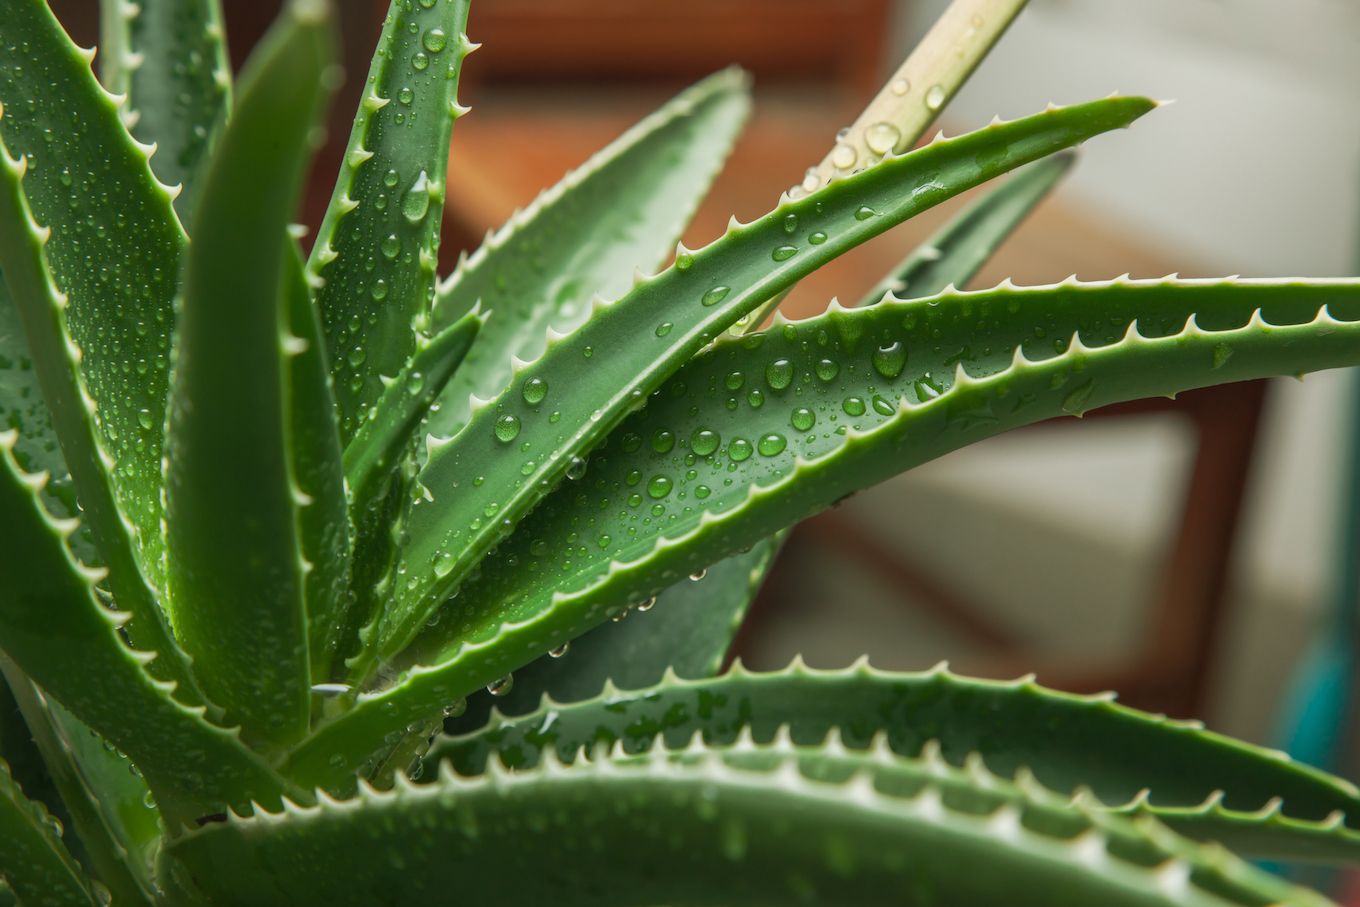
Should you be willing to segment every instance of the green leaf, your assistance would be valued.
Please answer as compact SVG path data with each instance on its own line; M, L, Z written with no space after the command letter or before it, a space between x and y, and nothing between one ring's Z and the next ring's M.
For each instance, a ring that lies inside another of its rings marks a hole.
M368 789L354 801L229 821L186 836L171 846L209 897L282 905L312 899L341 905L414 900L457 880L458 898L481 904L563 903L591 905L741 903L1044 905L1055 903L1122 905L1326 905L1327 899L1249 866L1220 848L1192 843L1153 823L1065 805L1035 789L999 796L996 779L959 772L935 778L938 762L873 761L848 778L818 778L823 762L784 741L762 748L747 742L716 751L697 741L681 752L654 750L640 756L606 755L565 767L552 758L536 769L463 780L447 772L434 785L402 785L386 795Z
M344 451L345 473L353 492L353 505L356 511L367 507L372 503L433 404L462 363L487 319L485 315L469 313L431 339L418 336L412 357L387 387Z
M424 500L417 499L409 520L410 544L403 549L396 575L405 577L378 628L379 658L386 661L406 647L431 614L459 586L486 551L500 541L563 476L574 458L590 450L674 370L745 313L834 257L956 193L1013 168L1110 129L1124 127L1156 105L1144 98L1114 98L1048 112L937 143L844 179L805 199L787 202L753 224L730 226L728 234L653 278L643 278L616 304L597 301L594 315L574 333L552 340L542 358L517 367L513 385L479 408L463 431L432 451L418 478ZM468 478L484 490L468 492Z
M716 680L686 681L669 674L660 684L623 692L612 685L590 701L567 704L546 700L534 712L512 719L495 712L484 729L436 742L426 758L430 765L448 758L461 775L481 774L491 753L516 771L537 765L545 749L570 762L580 749L620 741L630 754L648 749L659 734L674 749L699 732L710 745L728 745L747 733L766 743L788 726L794 744L819 744L832 732L851 750L844 759L864 753L885 734L883 746L902 756L928 755L935 740L948 763L962 767L980 757L991 772L1020 779L1029 772L1048 789L1079 796L1088 805L1133 816L1150 815L1197 839L1212 839L1256 855L1360 861L1360 833L1346 829L1334 813L1354 813L1360 825L1360 794L1350 783L1270 751L1205 731L1199 722L1173 721L1118 705L1109 695L1081 696L1044 689L1029 679L1003 682L964 678L939 667L920 673L882 672L861 663L841 671L814 671L797 661L784 671L754 674L738 667Z
M0 425L5 430L16 430L20 434L13 453L21 468L27 473L49 472L49 485L42 491L45 509L62 520L78 517L74 483L61 452L51 414L43 398L37 372L27 346L18 312L4 277L0 274L0 376ZM101 563L88 525L82 522L82 526L70 539L72 550L83 563L94 567Z
M1360 362L1360 282L1115 281L1103 284L996 290L844 310L716 346L676 373L650 402L595 452L581 482L557 492L524 521L417 641L420 664L447 664L421 681L470 688L495 668L462 675L473 664L496 660L501 673L738 549L860 490L947 452L1014 427L1127 399L1171 394L1201 386ZM660 435L674 440L658 448L646 441Z
M308 795L289 787L263 761L239 742L237 733L212 726L203 719L203 707L189 708L171 698L168 684L155 681L142 667L155 656L129 650L116 629L126 618L104 608L95 597L92 584L103 574L75 563L63 541L73 524L56 522L42 508L37 494L44 478L19 472L11 452L17 433L0 433L0 647L45 692L132 759L145 777L171 833L181 825L230 808L247 811L251 801L278 806L284 792L303 803Z
M1360 283L1268 281L1142 281L990 291L846 310L720 346L688 364L595 455L582 481L546 500L424 631L410 654L419 663L386 690L359 696L352 710L320 726L293 754L288 772L309 786L340 783L344 765L361 763L393 729L436 712L681 578L856 491L970 442L1021 425L1126 399L1172 394L1198 386L1360 363ZM754 384L735 389L749 396L736 411L702 393L738 371ZM691 442L701 429L725 436L728 443L703 453L702 472ZM661 429L686 442L662 453L643 442ZM785 449L757 456L762 433L784 435ZM799 408L815 413L817 432L801 431L791 418ZM753 455L732 457L732 428L737 424ZM839 365L829 380L813 377L823 357ZM631 506L631 494L646 495L651 509ZM1028 337L1013 354L1009 338ZM611 546L601 549L597 533L610 536ZM955 357L970 355L968 370Z
M81 851L72 854L79 860L83 859L119 904L150 904L157 896L148 853L160 838L157 812L147 804L151 796L142 778L131 771L127 757L104 746L101 739L56 702L48 701L8 658L0 653L0 667L33 736L33 740L59 792L66 823L77 835Z
M544 691L561 703L582 700L598 693L607 678L626 690L658 683L664 666L672 665L680 676L694 678L715 675L748 606L781 545L772 539L756 543L752 553L720 561L709 568L701 587L682 580L659 595L657 616L638 622L603 624L573 642L571 659L540 658L515 674L511 692L495 704L504 715L530 711ZM889 290L902 299L933 295L951 284L962 286L1073 164L1076 152L1064 151L1026 166L942 228L860 301L862 305L878 303ZM492 703L489 694L477 693L458 725L470 728L485 717Z
M183 187L174 203L181 222L191 224L199 187L195 178L215 147L231 107L231 69L226 47L223 21L218 0L101 0L101 78L110 92L127 95L121 115L132 136L141 143L157 147L151 166L162 183Z
M69 905L100 906L89 881L61 841L61 833L41 804L29 800L11 778L8 766L0 761L0 875L13 891L27 904L49 904L59 907Z
M97 407L99 440L113 462L112 483L123 513L132 522L141 567L155 587L164 591L161 490L164 418L168 389L172 310L186 238L172 207L173 194L157 181L148 162L150 148L137 145L121 124L115 100L99 86L89 66L95 51L75 48L43 1L21 0L5 5L4 41L0 43L0 135L12 155L24 157L28 170L22 187L37 223L53 232L44 250L57 287L66 295L65 327L77 349L85 389ZM81 465L70 461L82 499L96 495L81 476ZM105 553L106 563L115 575L124 572ZM58 425L65 447L73 443ZM48 406L59 409L49 389Z
M698 679L717 675L750 604L763 583L782 546L782 535L756 543L751 550L713 564L698 583L687 578L660 593L649 612L623 622L606 622L574 640L555 657L546 655L514 673L512 690L501 699L481 691L469 699L468 712L457 721L459 727L474 728L484 723L493 704L501 714L516 715L534 711L544 693L557 702L576 702L596 697L610 680L617 687L629 690L657 685L668 668L681 677Z
M178 698L189 703L202 702L186 659L170 635L154 589L149 585L128 520L119 504L116 473L100 428L101 420L90 398L78 364L84 359L66 331L73 314L72 300L55 286L47 254L57 243L50 242L51 229L37 227L23 189L27 158L12 160L0 141L0 261L15 308L4 317L13 331L15 313L26 337L6 344L21 355L19 393L21 407L28 397L34 402L21 424L31 455L36 447L46 448L52 439L45 436L43 421L48 417L62 443L63 459L51 451L25 459L48 468L68 466L82 505L81 518L88 525L100 554L99 561L109 569L108 586L117 604L136 618L127 631L135 644L161 655L152 671L158 677L176 682ZM26 361L43 388L40 399L31 377L23 376ZM61 485L47 498L67 499L67 486ZM73 517L64 500L62 510ZM0 125L9 119L0 113Z
M488 400L511 383L513 359L536 360L545 350L547 330L569 334L589 317L594 293L615 299L630 289L633 269L657 270L667 259L729 153L750 112L749 76L736 67L716 73L687 89L627 131L513 217L455 270L440 287L434 310L435 325L448 325L480 301L483 309L495 313L468 355L468 367L453 379L437 413L431 416L429 430L438 437L451 436L470 419L469 393Z
M292 466L291 357L306 346L291 335L287 227L300 195L316 129L333 85L333 26L325 3L291 2L252 55L241 80L238 105L208 172L186 265L169 429L166 477L169 604L177 635L191 656L201 684L250 740L289 743L306 734L310 719L310 671L298 489Z
M469 0L438 0L416 3L393 0L373 60L336 187L309 260L309 270L326 281L318 295L341 415L342 439L348 443L385 390L381 377L395 376L415 351L416 335L425 333L436 284L437 253L451 130L454 120L465 111L455 101L462 60L473 48L464 33Z
M290 333L307 345L292 357L289 375L293 475L298 487L308 501L298 507L298 525L303 556L310 566L306 572L305 591L312 684L330 681L333 655L343 616L349 602L354 540L336 412L320 319L296 241L288 241L283 264Z
M1021 168L999 186L957 215L916 249L896 268L862 297L856 308L879 303L889 291L899 300L916 299L939 294L951 285L961 288L979 271L997 249L1067 173L1077 160L1076 151L1063 151Z

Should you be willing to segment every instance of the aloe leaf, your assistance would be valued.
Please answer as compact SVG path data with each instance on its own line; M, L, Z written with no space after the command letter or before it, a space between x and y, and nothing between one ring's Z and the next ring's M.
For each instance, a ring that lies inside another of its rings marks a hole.
M474 565L562 478L573 459L590 450L673 371L743 315L832 258L968 187L1109 129L1124 127L1156 105L1144 98L1113 98L1045 113L944 141L849 177L806 199L789 201L753 224L732 226L726 235L699 252L681 254L675 266L652 278L643 278L617 303L596 302L594 315L572 334L554 339L539 360L517 367L513 385L476 410L467 426L445 444L431 444L429 459L417 478L421 488L410 515L409 542L398 561L396 593L378 628L378 657L386 661L405 648L436 607L457 589ZM486 490L469 494L468 480Z
M312 683L324 683L330 679L332 657L343 616L349 602L354 541L335 406L320 320L296 241L287 242L283 262L283 280L291 335L304 343L306 347L292 356L288 377L291 417L288 436L291 442L293 477L306 502L298 506L298 529L303 556L308 565L304 584Z
M374 500L378 489L397 462L431 407L461 364L487 320L485 315L469 313L430 339L418 336L412 357L387 387L344 451L345 473L352 489L355 509L365 508Z
M642 622L602 625L572 642L572 658L564 661L544 656L514 674L513 691L495 704L505 714L530 712L542 692L561 702L579 701L598 693L607 678L626 690L656 684L665 665L672 665L681 677L704 677L716 673L747 608L782 545L771 538L756 543L751 554L740 554L709 567L702 587L682 581L659 594L657 616ZM1064 151L1027 165L943 227L861 300L860 306L878 302L890 291L901 300L937 294L951 284L963 286L1071 167L1076 157L1075 151ZM490 696L477 693L460 725L468 726L490 708ZM764 320L763 316L749 318L755 325Z
M75 525L55 521L41 507L37 492L45 479L20 473L11 452L17 433L0 433L0 606L0 647L39 687L130 758L143 775L170 830L231 808L248 811L250 801L277 805L286 791L295 801L308 795L289 787L265 762L239 742L237 731L212 726L203 719L204 707L189 708L171 698L170 685L153 679L143 668L155 655L131 651L121 639L117 628L127 617L105 609L96 599L92 585L105 572L84 567L73 560L63 538ZM72 673L72 664L82 665L80 673Z
M181 222L191 224L199 187L195 178L214 148L229 114L231 102L231 73L219 0L101 0L101 79L110 92L127 95L121 118L136 141L157 147L151 166L162 183L183 187L174 203Z
M106 749L101 740L57 703L48 701L9 659L0 653L0 667L57 789L72 830L76 833L82 852L72 852L77 860L86 859L92 871L119 904L151 904L157 893L147 852L160 837L156 811L145 802L151 797L144 781L130 770L126 757Z
M1069 902L1114 905L1327 904L1326 899L1257 870L1221 849L1192 843L1157 825L1059 804L1040 796L998 802L989 783L958 773L946 782L930 777L931 765L913 766L909 784L900 783L907 766L871 764L847 779L823 780L806 774L807 758L789 746L710 749L697 741L680 753L655 750L632 758L617 752L567 766L550 757L540 768L510 774L499 770L469 781L444 772L436 784L402 785L386 795L367 789L352 802L323 801L316 808L227 820L171 844L209 897L235 897L259 904L288 904L309 897L343 905L425 897L456 877L459 898L492 905L540 902L579 904L823 903L845 905L902 901L959 905L1050 904L1056 893Z
M326 4L293 1L257 47L241 79L238 105L207 175L185 272L169 430L166 476L169 601L176 630L205 689L250 739L287 743L302 737L310 721L310 674L304 564L298 513L302 499L293 471L290 405L292 358L306 346L291 334L287 228L299 198L314 136L333 81L333 27Z
M481 774L492 754L516 771L536 765L546 749L569 761L582 748L621 741L627 753L646 750L659 735L668 747L679 747L698 731L709 744L730 744L746 733L765 743L789 727L795 744L816 744L833 732L850 750L845 759L879 744L904 757L928 755L936 745L950 764L963 766L980 757L991 771L1021 780L1029 773L1048 789L1076 796L1089 806L1132 816L1149 815L1196 839L1212 839L1252 854L1281 857L1312 852L1311 859L1360 860L1360 835L1341 824L1341 813L1360 813L1360 793L1346 781L1291 760L1287 756L1205 731L1199 722L1169 720L1115 704L1110 695L1082 696L1044 689L1030 679L1002 682L964 678L940 666L924 673L879 672L862 663L841 671L814 671L797 661L780 672L751 673L737 667L716 680L684 681L669 673L659 685L624 691L612 686L589 701L563 704L546 698L535 712L511 719L494 712L485 728L454 738L440 738L426 756L430 764L447 759L461 775Z
M105 453L112 459L111 480L123 512L133 525L140 565L156 588L163 589L161 489L164 415L168 393L172 308L186 238L172 207L173 192L157 181L147 160L152 149L135 143L119 120L117 101L100 87L89 66L94 52L75 48L43 1L24 0L6 5L4 42L0 45L0 134L10 153L24 158L28 170L22 186L36 221L53 234L44 249L55 283L66 296L65 325L77 350L86 391L96 406L98 435ZM69 462L83 501L104 494L88 486L78 463ZM75 443L61 427L60 405L47 393L65 448ZM115 576L124 571L111 560L105 561Z
M411 656L419 663L386 690L359 696L351 710L323 725L293 753L288 772L311 786L343 781L339 767L363 761L396 726L436 712L685 576L859 489L1003 429L1126 399L1169 394L1200 386L1360 362L1360 284L1351 281L1139 281L990 291L846 310L721 345L687 365L597 453L581 484L561 490L537 509L417 639ZM739 371L746 405L728 411L723 395L706 395ZM678 440L663 454L643 442L661 430ZM823 358L839 369L829 378L814 377ZM728 419L743 432L735 448Z
M9 332L15 328L14 313L26 337L6 342L9 348L20 353L19 402L30 406L14 430L22 429L32 464L52 468L60 478L67 465L82 506L81 517L90 530L108 574L108 587L119 607L135 616L127 631L135 644L162 655L152 673L176 683L178 698L191 703L202 701L185 657L169 634L156 594L143 571L132 529L119 504L116 483L96 409L90 398L78 364L83 358L65 330L72 318L71 298L56 288L49 265L51 229L36 226L23 189L27 158L12 160L0 141L0 261L14 308L4 316ZM62 454L47 449L41 457L34 448L48 448L52 439L44 436L44 422L49 420L62 444ZM69 486L62 482L47 498L61 499L66 518L71 520ZM31 368L42 389L41 397L31 378L21 374ZM0 125L8 119L0 114Z
M437 438L453 434L470 419L469 393L489 400L512 381L512 356L530 362L544 353L547 329L569 334L589 317L594 293L617 299L630 288L634 267L653 272L665 262L728 155L750 111L749 75L734 67L714 74L677 95L574 170L494 233L440 285L434 309L435 325L448 325L480 301L483 309L495 313L469 354L467 368L454 378L428 428Z
M48 472L51 478L43 493L44 507L61 520L78 517L74 484L63 457L51 414L43 398L38 376L24 336L19 314L2 274L0 274L0 376L0 425L6 430L16 430L20 434L13 453L21 468L28 473ZM101 563L88 525L82 522L82 526L70 539L71 548L81 562L94 567Z
M437 253L450 137L454 120L465 111L455 100L462 60L474 48L464 35L469 0L438 0L416 3L393 0L386 18L334 192L309 260L309 270L325 280L318 294L340 412L342 440L348 443L385 390L381 378L395 376L415 351L415 337L426 330L436 284Z
M581 484L558 492L525 521L416 643L422 665L512 652L514 634L541 647L558 644L677 580L852 493L947 452L1010 428L1123 400L1167 394L1212 384L1356 363L1360 284L1349 282L1229 281L1137 281L988 291L844 310L719 345L682 369L594 455ZM663 453L644 441L660 434L675 440ZM435 674L446 684L459 673L450 663Z
M512 689L500 699L482 691L469 698L467 713L457 721L459 727L474 728L486 722L492 704L501 714L512 715L533 712L544 694L558 702L578 702L598 696L608 681L623 689L647 688L660 682L668 669L683 678L704 678L719 674L725 657L755 595L759 591L782 546L783 535L757 542L749 551L712 564L698 582L685 579L660 593L651 612L623 622L607 622L575 639L551 655L541 657L513 675Z
M0 874L23 903L101 907L89 880L61 841L61 833L43 806L27 798L10 776L9 767L0 761Z
M962 287L977 273L997 249L1067 173L1077 159L1076 151L1063 151L1024 167L950 221L912 252L903 262L862 297L856 307L877 304L890 292L899 300L915 299L942 293L948 286Z

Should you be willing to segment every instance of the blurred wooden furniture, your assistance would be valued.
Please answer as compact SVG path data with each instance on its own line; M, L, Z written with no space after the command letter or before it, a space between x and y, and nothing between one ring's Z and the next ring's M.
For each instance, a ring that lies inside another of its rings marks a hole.
M849 86L868 97L880 87L882 59L877 49L885 32L890 0L690 0L682 4L612 0L478 0L470 14L469 35L484 46L466 72L474 89L479 81L559 81L565 79L659 79L691 81L735 62L759 78L830 82Z

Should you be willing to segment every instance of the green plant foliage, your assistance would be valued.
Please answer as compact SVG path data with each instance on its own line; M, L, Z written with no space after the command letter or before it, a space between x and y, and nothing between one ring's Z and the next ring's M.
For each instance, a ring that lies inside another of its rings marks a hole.
M327 0L290 0L232 87L216 0L103 2L102 85L41 0L15 0L0 21L0 663L4 676L0 788L0 902L82 904L521 902L586 903L1325 904L1321 896L1261 873L1230 853L1326 863L1360 863L1356 788L1277 754L1094 697L931 672L721 670L788 526L853 492L974 441L1035 421L1222 382L1360 364L1360 282L1308 280L1116 281L958 292L1074 162L1070 147L1130 124L1157 106L1144 98L1111 96L907 149L1024 4L1022 0L959 0L902 72L937 74L939 91L885 89L844 141L867 166L826 165L761 218L696 251L675 244L746 121L748 77L727 69L683 92L543 194L438 281L440 210L467 36L468 0L392 0L324 224L306 260L290 227L336 73L333 13ZM753 331L792 284L833 258L953 195L1016 171L895 268L859 306Z

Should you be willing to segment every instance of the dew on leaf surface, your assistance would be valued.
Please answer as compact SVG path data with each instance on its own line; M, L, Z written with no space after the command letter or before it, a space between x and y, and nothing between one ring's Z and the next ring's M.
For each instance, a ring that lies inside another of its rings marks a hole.
M702 428L695 431L691 438L690 446L694 453L700 456L709 456L719 447L721 440L719 433Z
M536 377L532 377L523 384L522 393L525 402L531 405L535 405L541 402L545 398L548 388L547 383L540 378Z
M509 443L520 433L521 423L518 417L509 413L500 415L497 419L494 428L495 436L503 443Z
M766 370L766 380L770 387L776 390L782 390L788 387L793 380L795 369L793 363L787 359L777 359L768 364Z

